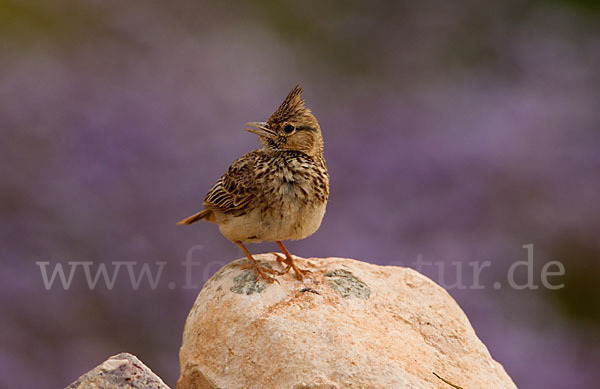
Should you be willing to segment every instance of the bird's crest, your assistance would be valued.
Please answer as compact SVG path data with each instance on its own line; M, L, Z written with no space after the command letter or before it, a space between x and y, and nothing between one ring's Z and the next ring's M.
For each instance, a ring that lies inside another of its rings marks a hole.
M310 109L305 106L305 100L301 97L303 90L300 84L297 84L289 93L282 103L266 122L270 124L285 122L293 117L300 117L310 115L311 113Z

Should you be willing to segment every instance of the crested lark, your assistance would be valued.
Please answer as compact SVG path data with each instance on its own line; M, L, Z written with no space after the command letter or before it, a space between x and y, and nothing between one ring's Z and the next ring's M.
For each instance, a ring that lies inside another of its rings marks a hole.
M329 193L329 177L323 153L323 141L319 124L301 97L302 89L298 84L266 122L251 122L246 130L259 136L262 148L248 153L236 160L210 190L203 201L205 209L179 222L187 225L203 219L218 224L220 231L225 237L238 245L253 265L255 272L269 282L277 281L268 274L285 274L292 268L300 280L307 271L297 267L291 255L280 241L303 239L314 233L319 227L324 216ZM242 243L264 241L276 241L286 258L276 256L278 260L286 264L286 268L280 272L259 265Z

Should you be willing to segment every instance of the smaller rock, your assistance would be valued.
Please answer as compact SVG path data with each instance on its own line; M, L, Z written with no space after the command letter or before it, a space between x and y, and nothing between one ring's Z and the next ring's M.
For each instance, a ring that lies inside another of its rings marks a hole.
M101 364L80 377L64 389L90 389L88 388L114 389L137 388L142 389L170 389L167 385L135 356L128 353L121 353L111 357Z

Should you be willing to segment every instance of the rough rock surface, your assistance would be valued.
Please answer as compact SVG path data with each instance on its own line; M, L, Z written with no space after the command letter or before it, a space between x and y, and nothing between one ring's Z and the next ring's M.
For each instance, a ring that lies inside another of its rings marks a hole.
M462 388L517 388L501 365L493 360L484 344L478 339L465 314L445 290L424 276L408 268L378 266L349 259L333 258L310 260L298 258L297 264L314 272L302 282L295 279L292 273L277 277L281 284L256 281L253 272L240 266L246 260L237 260L224 267L207 281L194 304L186 322L180 354L180 377L177 384L178 389L199 388L452 388L433 373ZM271 254L256 255L259 261L276 269L281 268Z
M105 389L127 389L131 388L156 389L169 389L167 385L135 356L127 353L121 353L111 357L97 367L83 375L65 389L88 389L92 388Z

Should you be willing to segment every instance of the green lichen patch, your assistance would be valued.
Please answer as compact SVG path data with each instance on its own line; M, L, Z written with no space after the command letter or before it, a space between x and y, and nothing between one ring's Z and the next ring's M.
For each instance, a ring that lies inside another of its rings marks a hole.
M332 278L327 281L333 289L340 293L343 298L348 298L352 297L367 300L370 298L370 289L367 285L357 278L349 271L342 269L338 269L325 274L325 276Z
M254 293L261 293L265 290L266 286L262 283L257 281L253 270L244 270L241 274L237 276L233 279L234 285L229 289L234 293L250 295Z

